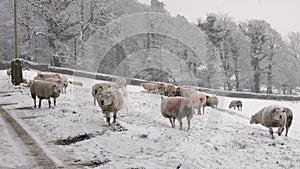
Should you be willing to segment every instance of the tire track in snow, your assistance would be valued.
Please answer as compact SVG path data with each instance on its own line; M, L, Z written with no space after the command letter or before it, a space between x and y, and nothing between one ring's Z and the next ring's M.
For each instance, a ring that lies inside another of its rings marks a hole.
M39 147L36 142L27 132L15 119L0 106L0 113L1 115L4 119L6 123L12 127L15 133L18 137L20 137L24 144L31 154L29 154L33 157L34 157L35 162L38 164L38 169L39 167L41 168L54 169L59 168L54 161L52 161L42 149L42 148Z

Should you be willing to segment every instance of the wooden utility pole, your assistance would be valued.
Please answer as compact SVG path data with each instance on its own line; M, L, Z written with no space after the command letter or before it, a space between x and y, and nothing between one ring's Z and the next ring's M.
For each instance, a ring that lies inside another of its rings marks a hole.
M14 85L20 85L18 84L22 83L23 76L22 75L22 67L23 63L21 59L20 61L18 58L18 49L17 26L17 0L14 0L14 38L15 42L14 44L15 54L14 58L11 62L12 79L11 80Z
M15 52L15 59L18 58L18 45L17 30L17 0L14 0L14 38L15 42L14 46Z

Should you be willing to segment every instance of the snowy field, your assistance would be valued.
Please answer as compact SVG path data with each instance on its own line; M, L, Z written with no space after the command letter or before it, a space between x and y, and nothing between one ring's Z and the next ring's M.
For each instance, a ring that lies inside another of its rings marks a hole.
M28 132L39 144L50 157L58 164L67 168L118 168L174 169L178 167L185 169L208 168L228 168L232 169L249 168L260 168L264 169L275 168L300 168L300 102L275 101L269 100L239 99L243 102L243 111L228 110L228 105L230 101L238 98L219 97L218 110L207 108L204 115L195 114L191 121L191 129L187 131L187 121L183 118L183 130L179 131L179 124L176 120L176 128L171 128L169 121L160 114L160 96L141 92L142 88L138 86L127 86L127 91L122 91L125 99L125 104L123 108L117 115L117 124L109 128L99 107L93 105L93 99L91 93L91 86L98 81L91 79L74 77L66 75L69 79L83 82L83 86L68 86L66 94L62 94L57 100L57 106L49 110L47 101L43 100L41 109L33 109L33 100L30 95L29 88L22 86L15 89L10 83L5 70L0 70L0 92L10 91L6 93L0 93L0 104L17 103L3 106ZM277 128L274 141L272 140L266 127L249 123L251 115L255 113L263 107L272 104L277 104L291 108L294 113L294 119L288 137L277 135ZM19 145L19 140L8 132L8 127L0 119L0 130L2 134L0 141L0 168L27 168L31 162L22 159L19 154L26 154ZM38 73L34 71L24 71L23 76L31 80Z

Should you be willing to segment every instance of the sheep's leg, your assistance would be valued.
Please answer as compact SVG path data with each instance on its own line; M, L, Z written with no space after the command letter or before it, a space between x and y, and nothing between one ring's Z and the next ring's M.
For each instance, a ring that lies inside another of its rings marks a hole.
M187 118L188 128L189 131L190 129L190 120L191 119Z
M203 112L203 116L205 111L205 106L202 106Z
M51 108L51 102L49 97L48 100L49 108Z
M172 128L175 128L175 120L177 119L173 118L173 124Z
M170 123L172 128L173 128L172 118L169 118Z
M34 101L34 108L36 108L36 96L34 96L36 95L32 96Z
M273 131L272 127L269 127L269 132L273 140L274 138L275 140L274 134L273 136Z
M113 123L116 123L116 112L114 112L113 117Z
M182 130L182 119L179 120L180 124L180 130Z
M94 106L96 106L96 97L94 97Z
M43 100L39 98L39 108L41 108L41 100Z
M198 114L202 115L201 114L201 106L199 106L198 109Z
M193 112L190 112L187 117L188 127L188 131L190 128L190 122L193 116Z
M280 137L283 131L284 131L284 127L278 127L278 134Z
M54 106L56 106L56 98L54 98ZM49 100L50 100L50 99L49 98Z
M106 120L109 126L111 126L110 121L110 117L109 112L105 112Z
M286 128L286 133L285 135L287 138L289 127Z

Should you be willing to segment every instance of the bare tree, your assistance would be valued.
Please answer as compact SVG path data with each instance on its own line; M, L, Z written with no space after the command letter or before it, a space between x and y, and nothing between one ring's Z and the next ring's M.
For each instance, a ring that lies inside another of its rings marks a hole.
M270 28L272 26L263 20L249 20L248 23L247 23L240 25L240 28L245 35L249 38L250 42L250 51L251 63L253 71L253 79L254 83L253 90L254 92L258 93L260 92L261 78L263 71L260 64L265 58L269 56L265 51L266 47L266 44L268 40L267 32Z

